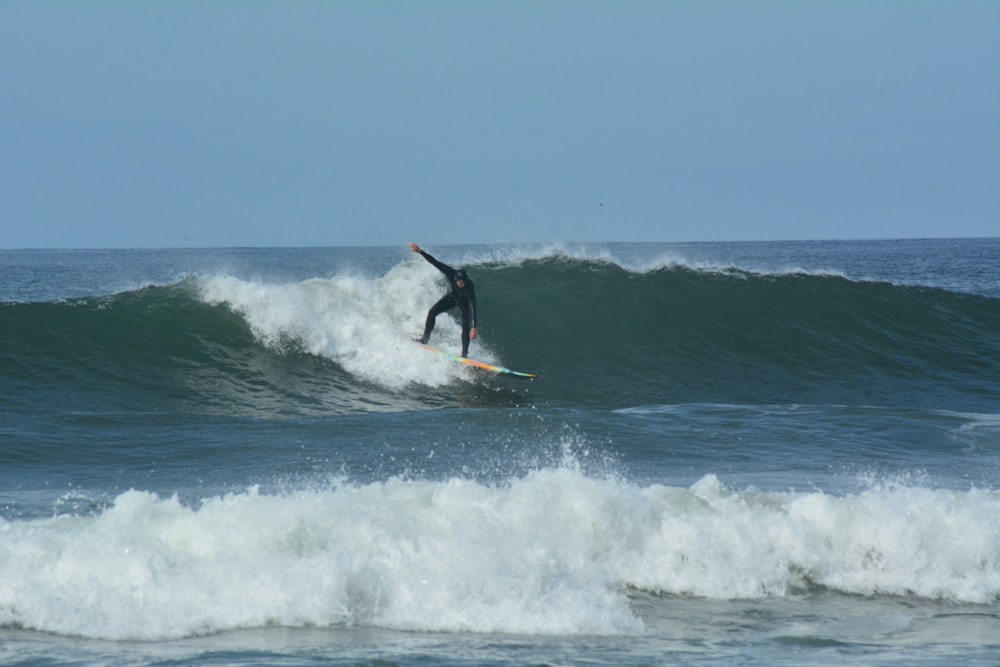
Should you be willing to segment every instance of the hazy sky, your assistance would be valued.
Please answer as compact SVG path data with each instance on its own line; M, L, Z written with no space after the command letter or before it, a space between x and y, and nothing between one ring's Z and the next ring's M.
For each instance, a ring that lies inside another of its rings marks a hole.
M470 1L70 1L3 0L0 11L0 247L316 246L575 241L659 241L996 236L1000 233L1000 1L735 2L701 1Z

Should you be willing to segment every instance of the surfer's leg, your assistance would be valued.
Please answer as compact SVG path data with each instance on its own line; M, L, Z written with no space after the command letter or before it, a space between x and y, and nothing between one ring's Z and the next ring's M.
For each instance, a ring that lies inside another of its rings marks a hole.
M426 345L434 328L437 315L446 311L455 306L450 294L443 297L429 309L425 323L425 327L420 342Z
M461 336L462 344L462 351L461 355L463 358L468 356L468 350L470 342L470 337L471 321L467 313L463 308L462 317L462 332Z
M462 334L462 349L461 356L464 358L468 356L468 350L470 342L470 337L469 330L463 327Z

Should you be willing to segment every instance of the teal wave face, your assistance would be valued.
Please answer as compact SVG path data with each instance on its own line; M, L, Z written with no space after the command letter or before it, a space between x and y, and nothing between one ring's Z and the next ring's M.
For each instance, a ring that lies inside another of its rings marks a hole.
M669 266L643 271L627 270L612 262L550 257L509 265L486 264L472 267L479 289L482 339L472 351L494 356L489 361L541 374L532 387L485 386L451 368L429 383L429 362L409 340L438 288L432 283L414 290L415 276L266 285L241 282L210 298L197 278L95 299L3 305L0 335L0 384L7 401L26 410L185 410L274 416L404 410L447 406L534 403L607 407L700 402L742 404L785 403L872 405L995 412L1000 408L993 381L1000 376L1000 308L994 298L806 273L771 274Z
M485 284L482 299L503 323L505 349L519 350L528 366L538 367L560 387L562 400L587 402L663 402L793 403L798 402L996 409L990 378L1000 377L996 331L1000 331L1000 309L995 299L927 288L858 281L832 275L752 273L740 270L708 271L672 266L636 274L609 263L551 258L497 271Z

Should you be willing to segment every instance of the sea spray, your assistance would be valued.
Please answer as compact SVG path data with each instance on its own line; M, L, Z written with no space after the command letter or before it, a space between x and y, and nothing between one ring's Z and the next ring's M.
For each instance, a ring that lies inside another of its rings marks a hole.
M423 265L401 264L380 278L372 279L348 276L284 284L264 284L223 276L203 279L200 295L209 303L226 305L242 315L260 342L278 352L300 350L331 359L362 380L397 389L412 383L438 386L466 376L462 369L430 355L412 342L422 329L427 309L439 298L441 287ZM437 344L453 348L459 344L459 327L445 316L436 331ZM477 343L477 358L490 363L497 359L482 343Z

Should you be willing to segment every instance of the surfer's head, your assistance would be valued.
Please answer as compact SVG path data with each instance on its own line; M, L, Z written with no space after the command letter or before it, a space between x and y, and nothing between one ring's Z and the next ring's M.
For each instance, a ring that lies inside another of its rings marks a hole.
M456 283L461 287L464 287L465 284L469 282L467 274L464 269L460 269L456 271L455 276Z

